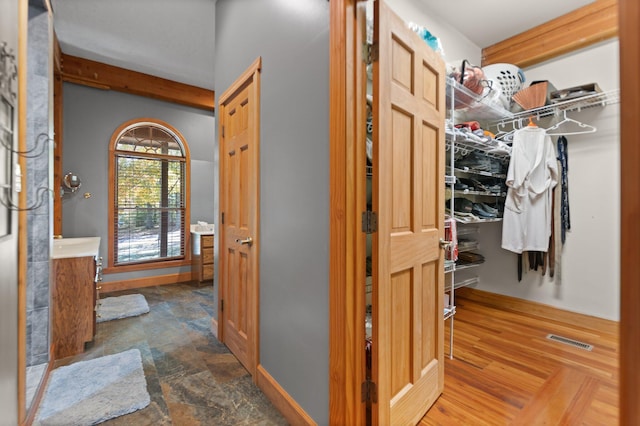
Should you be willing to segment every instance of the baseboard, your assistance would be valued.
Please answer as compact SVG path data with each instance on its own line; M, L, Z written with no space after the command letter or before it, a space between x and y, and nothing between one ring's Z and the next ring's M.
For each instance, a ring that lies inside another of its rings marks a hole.
M191 281L191 272L182 272L178 273L125 280L105 282L100 283L101 288L100 292L103 293L140 288L162 285L174 284Z
M256 382L258 386L291 425L316 425L316 423L293 399L261 365L258 365L256 372Z
M211 320L211 331L214 337L218 338L218 324L217 319L213 318Z
M455 294L456 299L466 299L499 309L524 313L547 319L555 320L594 331L602 334L617 335L619 332L619 322L564 310L537 302L489 292L468 287L456 290Z

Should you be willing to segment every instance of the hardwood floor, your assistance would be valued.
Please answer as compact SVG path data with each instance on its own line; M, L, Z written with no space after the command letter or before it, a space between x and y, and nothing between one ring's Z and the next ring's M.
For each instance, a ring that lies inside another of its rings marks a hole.
M457 297L457 311L454 324L454 359L445 361L445 391L421 421L420 425L573 425L581 424L606 425L618 425L618 394L619 390L618 351L618 332L599 332L591 328L543 318L496 308L479 302ZM549 333L594 345L590 351L547 339ZM445 342L449 342L447 321ZM448 343L444 354L449 353Z
M457 312L454 325L454 360L446 359L444 392L421 421L420 425L604 425L618 425L618 334L614 331L597 332L587 324L578 325L498 308L456 296ZM113 292L109 296L136 293L144 294L151 309L150 313L141 316L98 324L96 339L83 354L59 361L57 366L138 347L141 351L152 402L148 408L104 423L111 425L274 424L287 423L252 383L248 374L234 357L209 333L212 295L212 286L194 283ZM589 351L545 339L551 333L590 344L595 347Z

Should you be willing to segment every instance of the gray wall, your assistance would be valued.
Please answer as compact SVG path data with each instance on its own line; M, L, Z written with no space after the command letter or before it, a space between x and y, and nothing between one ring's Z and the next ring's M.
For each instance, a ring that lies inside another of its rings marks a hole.
M63 198L63 237L101 236L100 252L106 266L108 258L108 189L109 145L112 134L122 123L135 118L155 118L167 122L179 131L187 141L191 156L191 224L199 220L214 223L213 187L217 185L214 169L214 137L215 119L211 112L152 99L113 91L105 91L65 82L63 89L63 173L73 172L82 179L82 187L75 194L66 194ZM104 275L104 282L189 271L187 267ZM91 198L84 198L84 193L91 193Z
M262 56L260 152L260 242L260 363L269 373L318 424L328 424L329 354L328 350L329 201L329 3L325 0L218 0L216 10L215 93L222 94L258 56Z

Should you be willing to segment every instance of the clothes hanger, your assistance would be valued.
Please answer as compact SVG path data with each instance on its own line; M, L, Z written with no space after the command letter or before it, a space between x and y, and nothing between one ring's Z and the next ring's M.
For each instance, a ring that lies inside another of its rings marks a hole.
M496 132L494 136L494 139L498 139L500 138L507 133L508 133L505 128L506 126L507 125L503 122L498 122L496 128Z
M506 129L506 123L502 122L498 124L498 131L494 139L501 141L511 142L513 139L513 135L519 127L516 127L516 123L517 119L513 119L510 123L511 123L512 129L508 131ZM500 127L504 128L501 131Z
M537 128L538 126L534 123L533 118L533 116L530 116L529 119L529 123L528 121L527 127Z
M596 127L589 125L573 119L567 116L566 109L563 112L563 120L560 121L547 129L547 135L573 135L580 134L593 133L597 131ZM579 130L575 131L559 131L558 129L565 123L570 123L574 124L578 126ZM557 129L558 131L552 132Z

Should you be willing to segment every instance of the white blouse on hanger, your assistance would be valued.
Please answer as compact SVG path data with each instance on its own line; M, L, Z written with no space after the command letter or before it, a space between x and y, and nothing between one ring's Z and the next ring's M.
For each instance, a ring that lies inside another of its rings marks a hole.
M547 251L551 232L552 204L552 189L556 186L558 178L557 161L554 147L550 137L544 129L532 125L518 130L514 133L511 159L509 165L506 182L508 189L503 218L502 248L519 254L525 251Z

